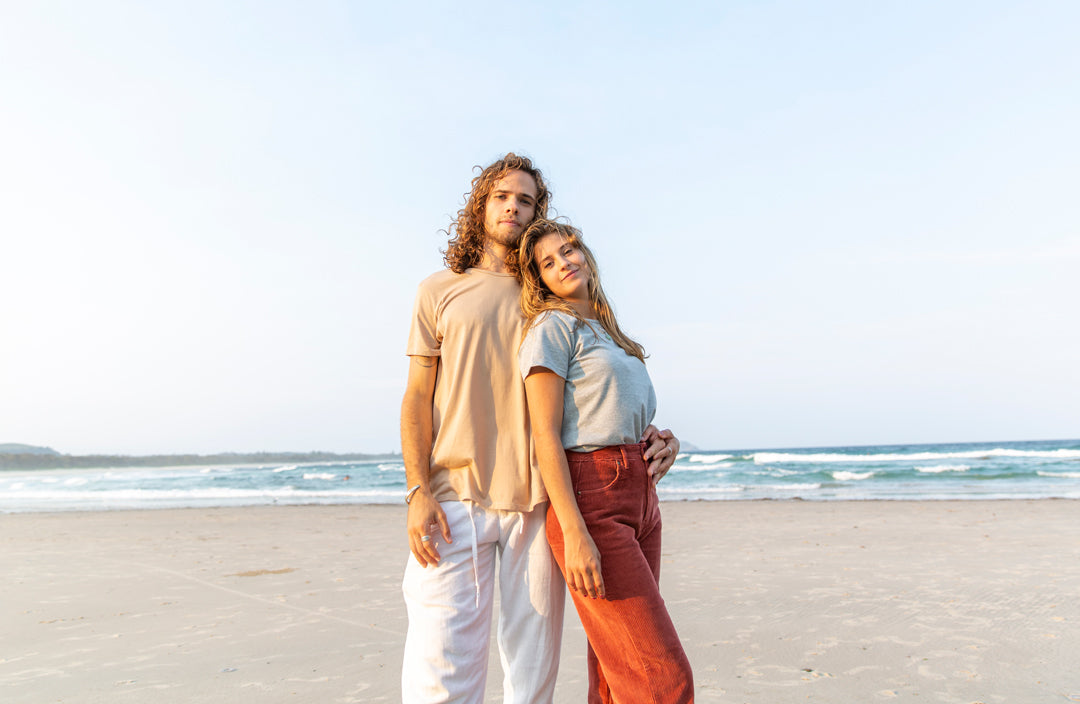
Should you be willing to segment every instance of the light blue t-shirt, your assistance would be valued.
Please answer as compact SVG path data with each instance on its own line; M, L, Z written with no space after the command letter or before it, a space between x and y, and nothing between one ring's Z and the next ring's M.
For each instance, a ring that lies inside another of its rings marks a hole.
M526 335L519 349L519 369L524 379L533 367L545 367L565 379L561 437L564 450L591 451L605 446L637 443L655 414L656 406L655 392L644 363L636 357L629 355L610 338L597 320L585 325L569 314L552 310L541 314Z

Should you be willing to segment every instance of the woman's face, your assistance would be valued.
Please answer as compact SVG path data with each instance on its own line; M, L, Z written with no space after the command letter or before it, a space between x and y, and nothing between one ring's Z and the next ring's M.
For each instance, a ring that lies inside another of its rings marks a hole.
M552 293L562 299L569 301L588 303L588 281L589 271L587 262L582 251L573 245L563 235L553 232L541 237L534 246L534 258L538 265L542 281Z

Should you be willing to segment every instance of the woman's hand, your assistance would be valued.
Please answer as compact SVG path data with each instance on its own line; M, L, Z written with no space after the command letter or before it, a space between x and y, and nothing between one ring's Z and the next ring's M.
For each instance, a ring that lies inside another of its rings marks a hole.
M564 548L565 576L568 587L582 595L594 598L605 598L605 591L601 569L601 560L599 552L588 530L580 532L564 533Z

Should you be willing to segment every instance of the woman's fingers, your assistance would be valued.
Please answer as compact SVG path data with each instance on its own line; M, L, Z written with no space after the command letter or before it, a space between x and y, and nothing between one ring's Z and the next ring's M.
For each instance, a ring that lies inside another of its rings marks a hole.
M591 597L605 599L605 590L602 575L598 569L591 575L592 581Z
M567 574L567 583L571 590L588 597L593 598L605 598L605 590L602 575L599 568L592 569L586 568L578 572L570 573Z

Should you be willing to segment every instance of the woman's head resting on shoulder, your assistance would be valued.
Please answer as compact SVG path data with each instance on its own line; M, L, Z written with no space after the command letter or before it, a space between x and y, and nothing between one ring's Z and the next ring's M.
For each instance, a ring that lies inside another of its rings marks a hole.
M566 222L538 218L523 233L518 253L519 277L521 284L521 309L527 320L525 330L530 328L539 314L547 310L559 310L572 315L584 323L592 319L597 320L616 343L629 354L645 361L644 348L620 331L613 311L601 286L596 259L584 242L580 230Z
M556 299L577 311L580 317L595 318L596 292L600 289L595 258L582 241L580 231L568 224L550 220L540 220L533 223L523 235L518 254L523 290L529 293L523 297L538 306L536 312L548 308Z

